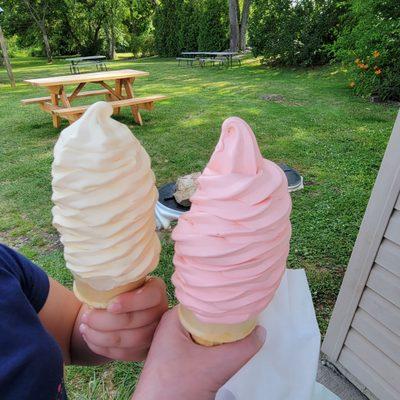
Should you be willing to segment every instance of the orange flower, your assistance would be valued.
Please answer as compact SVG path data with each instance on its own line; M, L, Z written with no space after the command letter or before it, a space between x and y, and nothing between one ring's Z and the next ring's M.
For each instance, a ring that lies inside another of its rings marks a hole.
M369 66L368 65L368 64L359 63L358 66L360 68L364 70L367 70Z
M356 84L353 80L352 82L350 82L349 86L350 88L354 88Z
M376 50L372 53L374 55L372 56L376 58L380 56L380 52Z
M380 70L382 69L377 68L379 69L377 69L374 71L376 75L380 75L382 71Z

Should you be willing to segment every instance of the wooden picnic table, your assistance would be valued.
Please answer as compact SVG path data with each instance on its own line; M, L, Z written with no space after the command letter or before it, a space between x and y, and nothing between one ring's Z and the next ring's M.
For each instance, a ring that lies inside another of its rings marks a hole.
M50 92L50 96L22 100L22 105L35 104L39 104L40 108L44 111L52 114L53 126L59 128L61 124L61 118L65 118L71 123L77 120L85 111L90 105L77 106L73 107L72 103L75 99L89 96L104 95L114 108L114 113L118 114L121 107L128 106L131 108L132 114L136 123L142 126L142 120L139 109L143 109L152 110L155 101L163 100L167 96L160 95L156 95L138 98L134 96L132 85L137 77L149 76L148 72L129 69L121 70L107 71L83 74L24 80L25 82L34 86L46 88ZM83 87L89 83L95 83L101 85L104 89L87 91L82 92ZM66 93L65 87L70 85L76 85L75 89L69 94ZM114 87L110 86L106 81L115 81Z
M104 61L106 57L102 55L97 55L93 56L79 57L66 58L65 60L69 62L70 62L70 70L71 74L75 74L80 73L79 66L83 64L83 65L92 64L96 65L96 69L102 71L107 71L107 67Z

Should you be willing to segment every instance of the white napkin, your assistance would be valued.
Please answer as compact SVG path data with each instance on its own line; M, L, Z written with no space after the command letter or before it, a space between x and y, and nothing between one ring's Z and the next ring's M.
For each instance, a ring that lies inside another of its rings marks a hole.
M260 316L259 324L265 327L267 331L267 336L265 344L256 356L252 359L217 392L216 400L338 400L340 399L315 381L317 372L320 348L320 334L309 288L304 270L287 270L277 291L271 303Z

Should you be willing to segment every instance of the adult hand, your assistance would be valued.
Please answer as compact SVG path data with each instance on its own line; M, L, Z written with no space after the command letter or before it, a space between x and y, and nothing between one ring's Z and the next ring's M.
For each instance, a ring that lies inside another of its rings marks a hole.
M81 315L79 330L91 351L111 359L129 361L143 361L146 357L156 328L164 312L168 309L168 305L165 284L161 279L152 277L141 287L133 291L122 294L116 297L106 310L86 308Z
M188 333L184 330L180 323L176 306L164 315L156 331L151 348L132 400L214 400L218 389L228 380L257 353L264 343L266 334L265 329L259 326L247 337L239 341L212 347L206 347L195 344Z

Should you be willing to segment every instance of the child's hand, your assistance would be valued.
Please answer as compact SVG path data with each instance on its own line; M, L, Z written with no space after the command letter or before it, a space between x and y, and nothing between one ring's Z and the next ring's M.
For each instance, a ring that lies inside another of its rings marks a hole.
M79 329L88 346L95 353L113 359L128 361L141 361L146 358L155 330L163 314L168 308L165 284L160 278L151 278L139 289L119 295L109 306L107 310L91 309L87 308L81 318Z
M246 338L236 342L213 347L205 347L195 344L188 333L181 327L176 307L163 316L156 333L136 390L132 400L156 400L160 399L167 400L214 400L218 389L255 355L262 346L265 340L265 329L259 326Z

